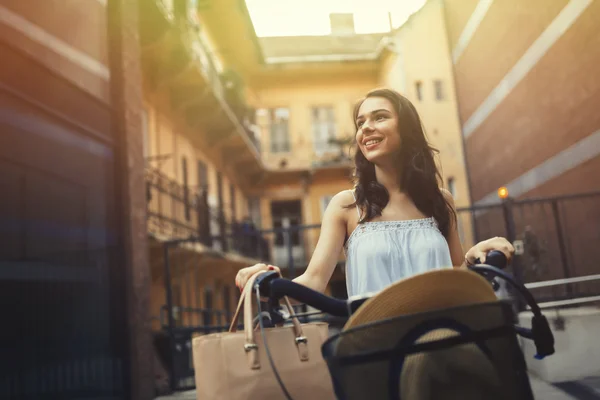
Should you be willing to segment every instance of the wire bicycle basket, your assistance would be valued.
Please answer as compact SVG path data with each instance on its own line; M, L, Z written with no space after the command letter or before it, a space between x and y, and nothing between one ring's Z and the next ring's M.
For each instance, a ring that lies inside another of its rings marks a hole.
M401 316L374 322L343 331L327 340L322 347L323 356L327 363L338 400L370 399L419 400L448 399L464 400L497 399L529 400L533 398L527 374L527 367L517 339L511 303L498 301Z

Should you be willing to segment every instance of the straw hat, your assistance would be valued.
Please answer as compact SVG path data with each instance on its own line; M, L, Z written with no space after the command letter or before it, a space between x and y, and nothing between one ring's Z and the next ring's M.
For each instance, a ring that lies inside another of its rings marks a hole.
M344 330L371 322L404 315L419 313L445 308L478 303L485 303L497 300L495 293L487 280L477 273L464 269L452 269L448 268L430 271L401 280L389 286L367 301L352 315L344 326Z
M451 399L472 400L489 399L502 399L506 392L502 389L501 379L494 365L476 345L469 343L445 349L409 355L405 359L400 376L400 387L401 399L418 400ZM364 303L345 325L344 330L377 321L407 315L472 304L495 302L497 298L489 282L478 274L468 270L458 269L440 269L413 276L393 284ZM434 341L458 335L455 330L442 328L433 330L421 336L417 343Z

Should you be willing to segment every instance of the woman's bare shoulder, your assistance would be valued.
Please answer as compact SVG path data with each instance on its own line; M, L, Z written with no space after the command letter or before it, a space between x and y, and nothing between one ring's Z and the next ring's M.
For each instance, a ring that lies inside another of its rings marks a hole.
M345 210L347 206L352 205L355 201L355 199L352 191L350 190L343 190L338 193L332 197L330 204L332 204Z
M327 211L332 213L346 221L351 210L351 205L355 202L353 193L349 190L343 190L333 196L329 203L327 207Z

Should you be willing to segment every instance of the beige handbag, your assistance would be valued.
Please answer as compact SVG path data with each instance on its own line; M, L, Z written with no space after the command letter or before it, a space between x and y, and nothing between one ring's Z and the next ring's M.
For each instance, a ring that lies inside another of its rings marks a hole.
M192 342L197 398L199 400L283 399L286 397L275 376L266 353L261 332L252 330L253 314L252 310L253 294L252 289L257 277L265 272L259 272L249 279L244 289L228 332L195 337ZM328 336L328 326L324 323L315 323L301 324L294 315L292 326L283 326L265 329L264 333L269 351L282 382L292 399L328 400L335 399L329 371L321 353L321 346ZM236 332L240 310L244 304L244 332ZM288 299L284 298L288 310L293 317L293 310Z

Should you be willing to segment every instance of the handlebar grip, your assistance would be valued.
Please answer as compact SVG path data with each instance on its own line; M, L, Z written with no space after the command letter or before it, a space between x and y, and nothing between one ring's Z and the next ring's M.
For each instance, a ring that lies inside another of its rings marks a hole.
M270 282L270 299L278 299L282 297L287 296L317 309L331 315L341 317L348 317L349 314L346 301L333 298L311 289L305 286L286 279L275 279Z
M258 286L261 296L268 297L270 302L277 301L285 296L306 304L331 315L341 317L348 317L349 313L346 301L327 296L302 285L287 279L280 278L279 273L272 271L261 274L256 280L255 285Z
M495 267L499 269L504 269L507 267L508 261L507 257L503 252L495 250L491 250L486 256L485 264ZM482 264L479 258L475 260L475 264Z

